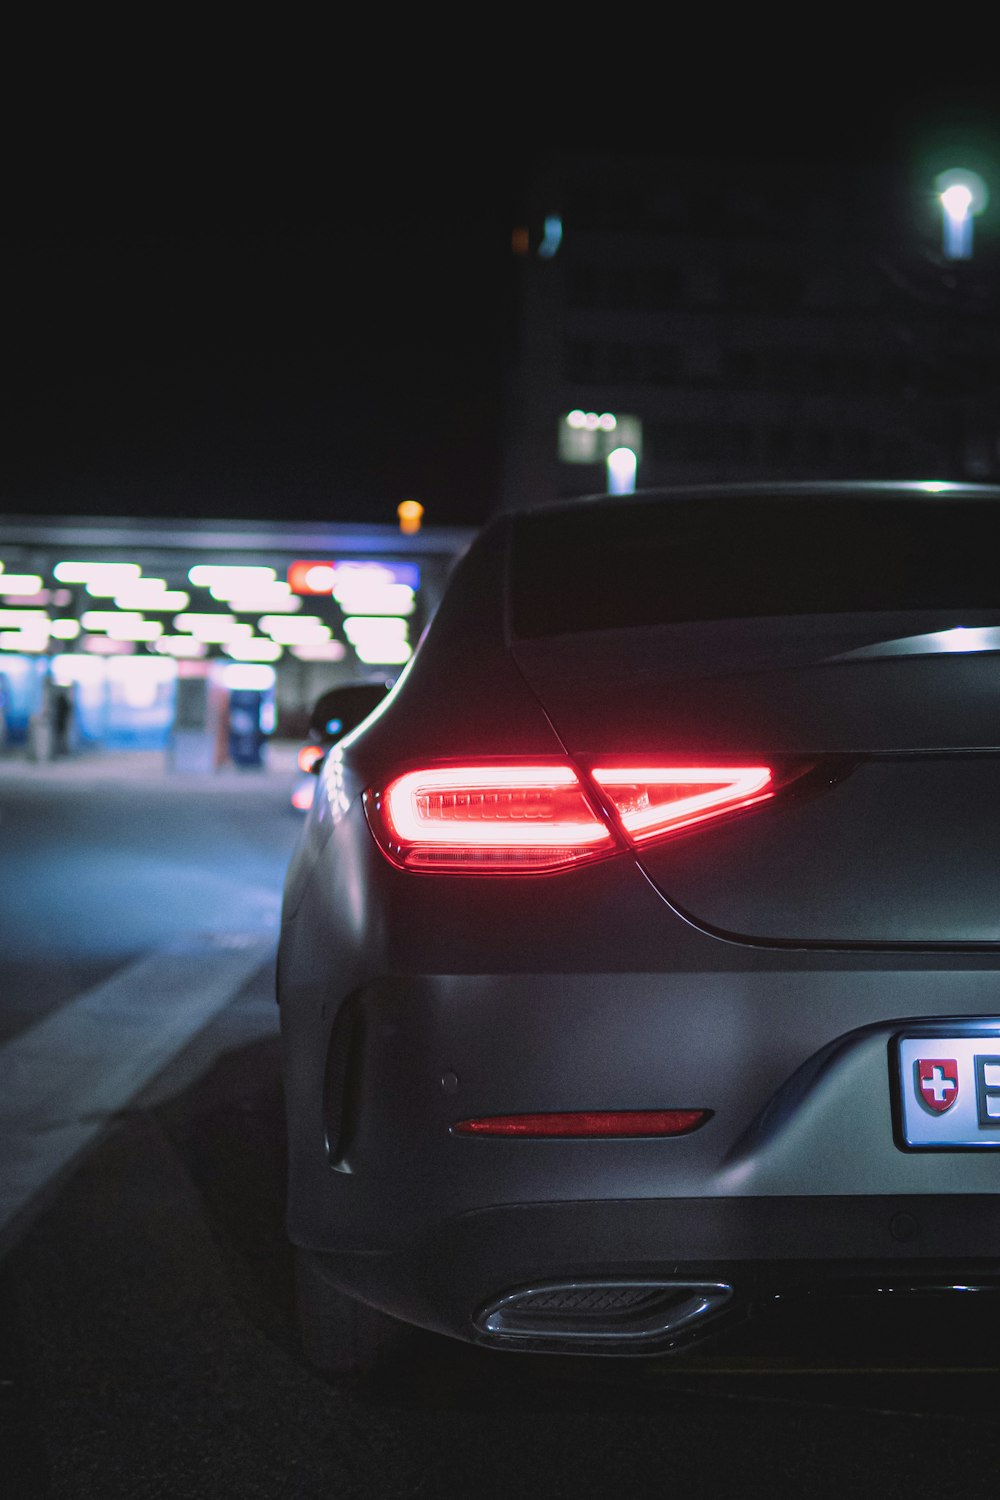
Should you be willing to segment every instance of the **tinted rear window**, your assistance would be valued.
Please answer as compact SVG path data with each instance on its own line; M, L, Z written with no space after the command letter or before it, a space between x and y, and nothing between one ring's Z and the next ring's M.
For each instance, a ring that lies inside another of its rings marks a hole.
M540 512L517 518L513 535L511 604L514 634L521 638L625 627L744 617L936 609L1000 608L1000 505L994 500L918 497L887 499L779 498L632 500L569 511Z

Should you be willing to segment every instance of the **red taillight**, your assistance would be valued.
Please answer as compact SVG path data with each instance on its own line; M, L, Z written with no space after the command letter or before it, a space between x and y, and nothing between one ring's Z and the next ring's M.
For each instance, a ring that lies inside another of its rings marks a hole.
M589 1138L612 1137L675 1136L690 1132L708 1119L711 1112L706 1110L673 1109L669 1110L616 1111L520 1114L466 1119L451 1126L454 1133L468 1135L510 1137Z
M647 766L620 768L594 767L590 774L607 795L629 839L639 843L753 804L774 796L774 777L770 767L760 765L742 766Z
M468 873L517 873L551 871L615 849L614 835L591 806L575 771L568 765L519 764L502 766L469 765L409 772L366 794L365 805L376 840L392 860L406 869Z
M414 871L495 874L544 873L575 867L584 861L663 839L719 817L734 814L773 798L778 790L816 767L803 759L777 768L761 764L656 764L596 765L578 774L570 763L441 766L406 773L365 793L364 804L372 831L383 852L399 867Z

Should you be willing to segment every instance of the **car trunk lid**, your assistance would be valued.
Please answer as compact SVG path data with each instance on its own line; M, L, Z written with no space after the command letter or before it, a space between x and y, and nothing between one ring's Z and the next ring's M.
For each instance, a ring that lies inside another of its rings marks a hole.
M585 768L610 761L671 765L816 762L818 772L746 812L642 845L636 856L665 901L698 925L738 940L785 945L976 945L1000 942L1000 911L995 894L1000 873L1000 660L988 633L965 641L986 649L957 650L950 614L785 619L703 622L515 640L512 654L569 753Z

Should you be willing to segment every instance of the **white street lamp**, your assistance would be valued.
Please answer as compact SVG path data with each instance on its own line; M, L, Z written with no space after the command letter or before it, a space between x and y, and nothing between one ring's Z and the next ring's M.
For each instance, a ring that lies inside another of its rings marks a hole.
M955 168L939 174L934 180L943 215L943 253L948 260L968 260L972 258L973 235L973 219L983 211L989 200L988 188L982 178L974 172Z
M637 459L635 452L627 447L617 447L608 454L606 460L608 491L613 494L626 494L634 492L636 483Z

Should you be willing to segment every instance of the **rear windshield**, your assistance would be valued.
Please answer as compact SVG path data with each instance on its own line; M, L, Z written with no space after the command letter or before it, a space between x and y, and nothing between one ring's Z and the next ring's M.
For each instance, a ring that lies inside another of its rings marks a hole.
M514 523L510 604L514 634L521 638L637 626L745 617L914 610L1000 608L1000 505L991 499L925 498L691 498L680 500L636 500L524 515Z

